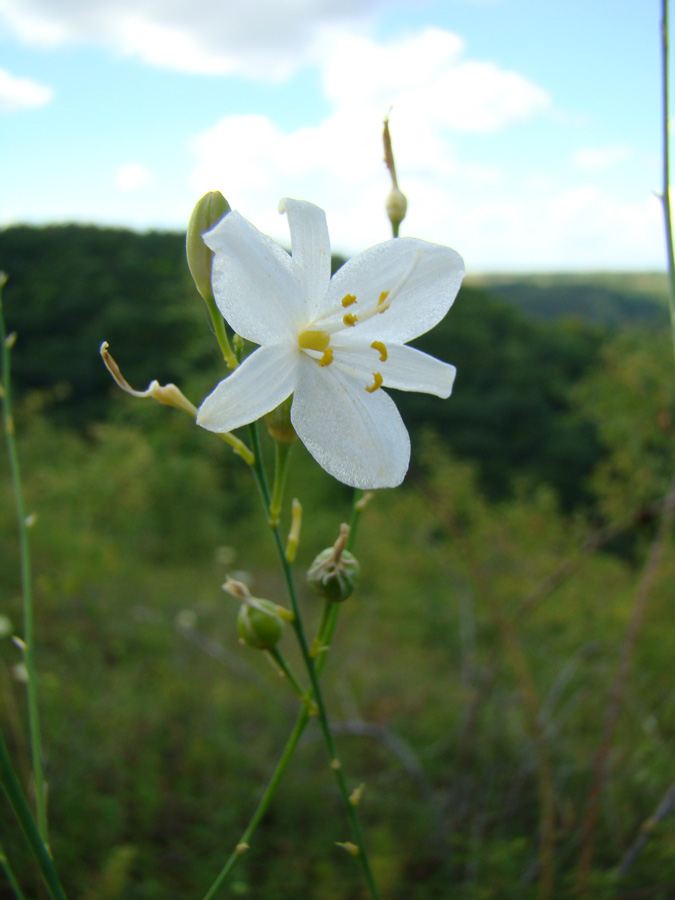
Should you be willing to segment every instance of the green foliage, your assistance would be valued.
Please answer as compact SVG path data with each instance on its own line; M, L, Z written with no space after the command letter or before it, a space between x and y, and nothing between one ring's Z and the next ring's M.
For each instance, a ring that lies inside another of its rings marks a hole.
M144 387L151 380L184 382L203 366L206 357L213 366L214 356L204 324L206 314L193 286L185 261L184 237L173 234L133 234L124 230L74 226L16 227L4 230L0 247L0 266L10 277L3 296L8 329L19 334L19 351L15 356L15 379L19 391L58 388L57 403L49 405L60 421L82 425L94 417L104 418L111 382L99 358L98 347L106 339L130 380Z
M575 897L583 817L592 781L591 768L642 566L654 533L653 514L630 517L631 553L580 550L599 525L657 502L669 482L672 463L672 347L653 330L614 335L577 321L535 322L477 290L465 290L443 327L419 343L460 368L453 400L398 396L413 431L414 472L402 489L379 492L364 514L355 551L363 572L358 591L344 603L324 678L349 786L366 783L361 811L374 866L386 900L532 900L539 896L542 776L554 795L555 900ZM35 229L9 229L4 236L8 316L21 337L14 356L23 391L16 417L28 508L38 514L32 534L38 612L38 654L53 846L69 895L87 900L150 900L202 896L242 832L291 729L299 703L262 657L236 643L237 604L219 589L227 574L250 579L253 594L284 603L284 591L247 467L225 445L174 410L129 398L111 385L96 351L105 337L134 387L158 377L201 397L222 373L214 343L204 326L203 304L186 280L181 241L172 235L136 236L90 229L45 229L38 254ZM675 877L673 814L661 821L623 880L616 877L618 865L671 784L675 731L673 691L675 554L671 534L648 605L604 786L592 875L592 898L668 897ZM348 837L317 728L310 725L274 803L223 897L324 900L356 900L364 895L357 866L335 843ZM304 582L304 572L349 516L350 492L330 480L299 445L293 447L288 492L303 503L305 525L297 559L301 601L312 633L321 608ZM0 452L0 560L2 611L20 632L20 589L13 505L3 448ZM20 650L6 637L0 639L0 721L17 760L26 760ZM12 821L2 812L0 835L30 896L39 896L32 867L21 850Z
M426 395L399 395L397 399L405 419L414 432L426 427L436 430L455 453L478 464L481 485L493 498L503 498L511 492L515 472L527 475L535 482L546 482L555 488L564 507L569 510L586 498L582 485L601 454L592 422L577 411L573 415L570 389L595 363L602 335L597 329L577 322L539 323L526 318L502 302L475 291L463 289L452 311L440 326L415 342L419 349L457 365L458 375L451 403L442 403Z
M63 424L87 425L92 419L109 418L110 396L115 389L97 354L101 341L107 340L128 381L140 389L153 379L177 383L196 403L223 377L224 369L207 326L205 310L188 274L182 235L153 233L142 235L120 230L75 226L55 226L41 229L20 227L4 230L0 250L0 266L11 276L4 293L8 326L20 335L14 375L20 392L39 390L47 412ZM513 305L465 286L447 320L417 343L421 348L458 366L459 374L451 404L433 397L401 394L397 399L414 437L428 427L441 434L455 453L478 464L481 486L495 498L509 495L515 470L554 486L566 510L589 499L582 486L600 454L592 423L571 411L570 390L595 362L601 334L597 327L577 321L538 323L521 315Z
M647 324L657 327L665 327L668 321L667 277L664 272L645 273L551 274L477 277L470 279L470 283L494 295L504 299L529 316L545 320L574 317L584 321L591 321L608 326L643 325Z

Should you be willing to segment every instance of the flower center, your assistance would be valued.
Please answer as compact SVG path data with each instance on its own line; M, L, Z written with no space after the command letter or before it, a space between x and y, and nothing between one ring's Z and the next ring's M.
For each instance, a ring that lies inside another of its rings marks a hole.
M299 348L304 349L313 350L321 352L325 351L328 347L330 342L330 335L324 331L316 329L309 329L301 332L298 338Z
M323 354L318 360L320 366L323 367L330 365L333 361L333 349L329 346L330 342L330 336L327 332L317 329L308 329L301 332L298 337L298 344L301 350L312 351ZM311 352L307 355L313 355Z

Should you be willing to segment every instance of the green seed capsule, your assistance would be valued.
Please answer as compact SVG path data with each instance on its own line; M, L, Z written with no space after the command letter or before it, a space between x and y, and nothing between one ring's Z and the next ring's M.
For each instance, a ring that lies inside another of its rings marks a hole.
M238 633L242 642L254 648L265 650L269 650L276 646L282 636L283 621L278 614L276 604L264 599L251 598L251 602L244 602L239 611L237 623Z
M330 547L321 552L314 560L307 574L308 583L318 595L331 602L341 602L349 598L356 588L360 577L360 566L357 560L349 551L343 550L337 556L335 547Z

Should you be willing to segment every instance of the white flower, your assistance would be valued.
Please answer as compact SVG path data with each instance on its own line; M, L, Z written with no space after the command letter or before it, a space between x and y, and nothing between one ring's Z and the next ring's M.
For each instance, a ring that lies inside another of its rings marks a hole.
M334 477L348 485L365 489L397 486L403 480L409 464L411 441L395 404L381 387L429 393L445 398L451 394L456 369L404 344L437 324L446 314L458 291L464 272L463 260L454 250L413 238L399 238L374 246L347 263L330 279L331 253L324 211L308 202L286 199L279 204L290 224L292 256L236 212L229 213L203 238L214 253L212 284L216 304L234 331L260 346L202 402L196 423L213 432L227 432L263 417L292 394L291 421L298 435L317 462Z

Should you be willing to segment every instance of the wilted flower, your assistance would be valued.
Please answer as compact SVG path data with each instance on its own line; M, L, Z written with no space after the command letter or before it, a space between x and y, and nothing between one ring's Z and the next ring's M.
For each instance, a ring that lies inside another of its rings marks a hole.
M395 404L381 387L430 393L446 398L451 392L456 369L404 344L438 324L454 301L464 274L463 259L452 249L413 238L400 238L375 246L349 261L330 279L330 245L324 212L313 204L286 198L279 209L287 214L291 235L292 256L234 211L203 237L214 253L212 276L215 302L234 331L260 346L204 400L196 422L214 432L229 431L263 417L292 394L291 420L296 432L318 463L335 478L355 488L395 487L403 480L410 460L410 439Z

